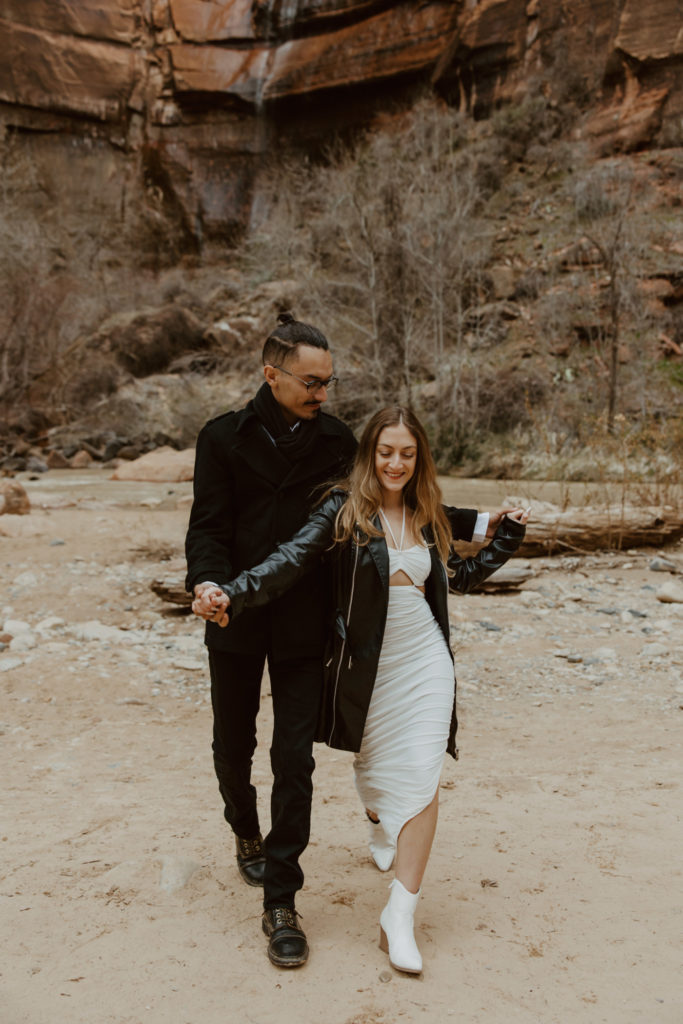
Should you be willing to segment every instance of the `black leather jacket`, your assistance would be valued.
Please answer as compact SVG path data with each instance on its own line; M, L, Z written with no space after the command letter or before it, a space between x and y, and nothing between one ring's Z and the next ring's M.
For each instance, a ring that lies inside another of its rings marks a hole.
M330 626L324 659L324 691L317 739L337 748L359 751L383 641L389 594L389 556L384 536L372 538L365 544L333 544L334 522L346 496L337 490L310 515L305 525L288 541L282 544L261 564L245 571L221 587L230 598L230 616L239 615L243 609L262 605L282 595L322 559L328 561L334 616ZM430 546L432 568L425 585L425 597L450 649L447 598L448 589L466 594L502 566L518 548L525 534L525 526L505 517L492 541L473 558L463 559L453 553L448 559L449 577L429 534L425 530L425 539ZM456 757L455 736L457 727L454 685L454 704L447 751ZM456 537L459 509L444 507Z

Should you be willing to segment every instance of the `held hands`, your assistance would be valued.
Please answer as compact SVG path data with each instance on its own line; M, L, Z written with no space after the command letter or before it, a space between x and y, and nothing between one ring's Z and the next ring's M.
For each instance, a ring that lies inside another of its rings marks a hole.
M515 522L525 525L529 519L530 508L513 507L511 508L506 507L490 514L488 529L486 534L487 538L492 538L503 519L506 515Z
M194 587L194 599L192 603L192 610L194 614L205 620L214 622L221 627L226 627L230 619L227 611L230 601L227 595L213 583L206 582L198 584Z

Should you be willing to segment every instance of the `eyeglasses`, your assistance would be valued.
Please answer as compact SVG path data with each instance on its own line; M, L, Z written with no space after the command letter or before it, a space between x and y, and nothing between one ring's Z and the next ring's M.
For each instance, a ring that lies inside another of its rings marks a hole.
M281 366L273 364L273 368L278 369L288 375L293 377L299 381L305 386L308 393L314 393L323 388L328 390L338 383L338 378L334 375L326 380L315 379L307 381Z

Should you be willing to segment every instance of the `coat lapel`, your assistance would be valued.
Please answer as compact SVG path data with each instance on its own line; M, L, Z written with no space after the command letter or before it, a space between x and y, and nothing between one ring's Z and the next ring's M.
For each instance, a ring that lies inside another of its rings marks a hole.
M337 437L328 430L322 430L320 435L325 435L328 443L316 445L310 457L293 463L283 455L270 438L260 422L253 413L239 426L236 440L233 447L233 453L244 461L249 473L255 473L267 480L275 488L295 486L311 478L318 480L324 477L326 470L332 477L337 463L336 456L340 449Z
M233 448L233 456L242 460L248 473L254 473L265 479L275 488L279 487L290 471L291 465L289 461L277 448L269 438L259 421L254 418L248 429L241 432L234 443Z
M282 481L282 487L288 487L301 483L312 477L318 479L327 469L331 476L333 463L330 450L327 446L318 445L309 458L303 459L294 463L288 463L289 469Z
M320 426L320 433L319 442L308 457L291 464L288 472L281 485L288 487L299 484L313 477L318 481L328 473L330 483L334 482L333 478L335 473L339 475L343 454L340 435L336 430L330 428L324 419Z

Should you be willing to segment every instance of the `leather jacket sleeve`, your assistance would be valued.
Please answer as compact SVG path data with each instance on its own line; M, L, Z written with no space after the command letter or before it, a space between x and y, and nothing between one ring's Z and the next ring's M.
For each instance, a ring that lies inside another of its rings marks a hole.
M463 509L446 505L443 505L443 510L448 520L450 526L453 539L469 543L472 539L478 515L477 510L471 509Z
M230 598L229 616L239 614L243 609L264 605L279 597L310 571L332 544L337 513L344 501L344 495L335 491L309 517L303 527L289 540L279 545L271 555L258 565L241 573L228 583L220 584L221 588Z
M504 564L518 549L525 535L525 526L505 516L501 522L491 542L473 557L464 559L452 553L448 560L448 569L454 573L449 578L449 590L453 592L467 593L474 589Z

